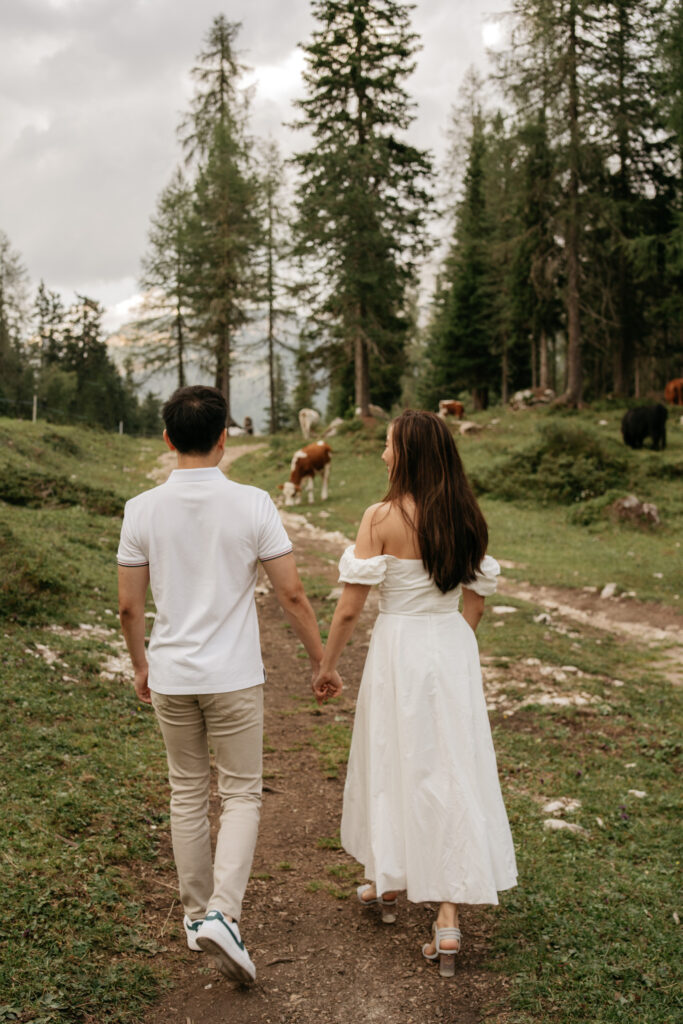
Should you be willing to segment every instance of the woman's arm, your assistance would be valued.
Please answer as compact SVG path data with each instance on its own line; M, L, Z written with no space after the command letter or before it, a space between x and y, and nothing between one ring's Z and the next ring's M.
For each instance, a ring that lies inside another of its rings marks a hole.
M484 597L469 589L463 585L462 591L463 593L463 609L462 614L474 632L475 631L483 615L485 602Z
M342 595L335 610L319 673L313 685L314 692L318 701L331 683L339 657L355 628L368 595L370 589L369 585L345 583ZM377 529L374 525L375 513L379 506L375 505L368 508L362 518L355 544L355 555L360 558L368 558L382 554L382 540Z

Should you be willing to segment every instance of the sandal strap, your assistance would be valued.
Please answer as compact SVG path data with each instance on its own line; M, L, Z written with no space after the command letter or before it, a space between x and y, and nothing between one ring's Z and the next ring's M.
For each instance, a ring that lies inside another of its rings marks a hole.
M364 893L373 887L368 883L360 886L356 889L358 901L365 906L371 906L381 902L377 895L371 899L367 899L363 898L363 893Z
M453 927L439 928L435 925L434 930L437 952L452 953L456 952L456 950L441 950L440 944L442 940L452 940L461 943L462 935L460 928Z

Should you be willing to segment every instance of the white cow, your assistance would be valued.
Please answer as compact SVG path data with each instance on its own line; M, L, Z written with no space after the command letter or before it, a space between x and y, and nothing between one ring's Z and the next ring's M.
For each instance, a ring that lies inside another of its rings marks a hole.
M304 439L310 439L311 433L311 429L319 423L320 419L320 415L316 410L308 408L302 408L298 414L298 420Z

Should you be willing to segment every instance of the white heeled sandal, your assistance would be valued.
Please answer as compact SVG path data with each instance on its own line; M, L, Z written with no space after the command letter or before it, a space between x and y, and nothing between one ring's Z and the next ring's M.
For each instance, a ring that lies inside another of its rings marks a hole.
M438 928L435 920L432 926L433 941L435 948L434 954L425 952L431 943L425 943L422 947L423 957L432 962L439 961L439 972L441 977L453 977L455 973L455 956L460 952L462 936L461 929L454 927ZM457 949L441 949L441 942L445 940L452 940L458 943Z
M371 883L360 885L357 889L357 898L362 905L367 907L376 905L380 906L383 923L388 924L395 923L396 918L397 896L392 900L387 900L382 896L375 895L373 899L367 899L363 898L363 894L369 890L375 888Z

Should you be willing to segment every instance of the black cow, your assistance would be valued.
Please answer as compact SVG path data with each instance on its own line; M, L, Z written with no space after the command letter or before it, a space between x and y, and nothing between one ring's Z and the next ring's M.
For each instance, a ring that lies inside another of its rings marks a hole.
M668 413L666 407L659 403L654 405L639 407L628 410L623 417L621 427L624 443L634 449L642 449L645 438L649 436L652 438L652 448L656 450L666 448L666 421Z

